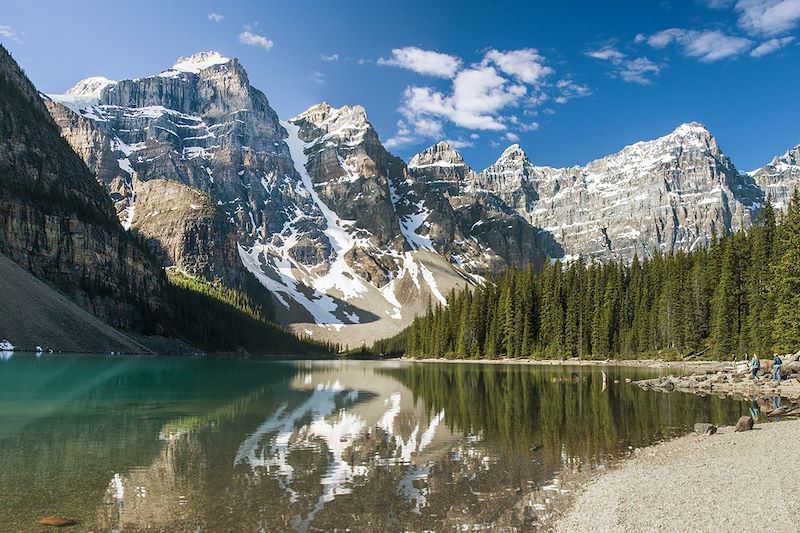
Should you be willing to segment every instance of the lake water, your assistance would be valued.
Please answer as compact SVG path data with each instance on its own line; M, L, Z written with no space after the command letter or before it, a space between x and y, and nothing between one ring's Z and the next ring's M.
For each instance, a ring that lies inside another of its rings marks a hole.
M610 381L604 386L600 368L511 365L379 362L290 362L172 358L124 358L58 355L40 357L16 355L0 361L0 531L38 531L37 519L54 514L78 520L80 531L330 531L334 529L356 531L532 530L543 522L574 476L591 474L638 447L689 431L695 422L731 423L749 411L749 404L712 397L647 392L625 382L625 378L654 377L655 371L625 368L605 368Z

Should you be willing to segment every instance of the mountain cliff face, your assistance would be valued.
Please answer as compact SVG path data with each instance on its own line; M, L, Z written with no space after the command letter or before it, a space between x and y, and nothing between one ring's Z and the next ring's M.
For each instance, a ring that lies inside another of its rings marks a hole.
M583 167L556 169L548 167L528 167L523 162L514 174L519 181L531 185L528 191L512 182L512 190L519 191L527 205L517 209L533 224L544 228L563 246L566 255L629 260L635 255L646 256L655 250L670 252L708 245L713 233L721 235L749 225L753 215L764 202L764 193L750 176L740 173L720 150L713 136L700 123L683 124L669 135L652 141L636 143L615 154L594 161Z
M438 143L405 162L386 151L362 107L319 104L289 120L280 121L263 93L249 85L247 74L238 62L211 51L184 58L159 75L118 82L99 77L84 80L62 95L53 95L48 107L64 135L113 198L118 220L148 241L166 266L240 287L243 269L251 271L276 298L279 319L301 333L340 340L351 346L401 329L431 301L442 301L451 288L482 281L484 276L515 264L539 266L550 257L568 259L582 256L615 260L706 245L713 236L746 227L765 200L765 189L784 199L799 179L796 149L751 174L740 173L718 147L715 138L700 124L685 124L661 139L638 143L584 166L558 169L534 165L520 146L512 144L491 167L479 172L469 167L460 154L445 142Z
M770 196L774 205L781 209L787 207L795 188L800 188L800 144L787 151L784 155L775 158L768 164L758 169L748 173L755 181L765 194Z
M0 251L33 274L52 283L84 307L114 325L125 327L146 327L149 315L161 307L160 296L164 281L164 275L120 225L108 196L62 137L35 89L4 48L0 47Z

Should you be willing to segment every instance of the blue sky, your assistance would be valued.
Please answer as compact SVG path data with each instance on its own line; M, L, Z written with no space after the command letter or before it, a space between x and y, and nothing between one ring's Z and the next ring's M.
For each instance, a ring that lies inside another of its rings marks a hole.
M0 38L42 92L58 93L91 74L121 79L154 74L171 66L177 57L209 49L241 60L254 86L265 92L282 119L289 118L321 100L336 105L361 104L391 151L405 158L442 138L455 142L471 166L480 169L494 161L505 146L517 141L535 163L557 166L584 164L633 142L663 135L684 121L704 122L736 165L744 171L760 166L800 141L798 90L800 79L800 0L754 0L486 2L450 1L361 2L342 0L335 2L286 1L238 2L141 0L136 2L0 0Z

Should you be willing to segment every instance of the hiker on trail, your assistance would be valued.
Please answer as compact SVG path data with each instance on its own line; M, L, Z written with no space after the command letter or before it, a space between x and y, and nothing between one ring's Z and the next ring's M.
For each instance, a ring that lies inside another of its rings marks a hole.
M752 379L757 380L757 374L760 369L760 361L756 354L754 353L752 358L749 363L751 374Z
M773 358L773 380L780 382L781 380L781 370L782 360L776 352Z

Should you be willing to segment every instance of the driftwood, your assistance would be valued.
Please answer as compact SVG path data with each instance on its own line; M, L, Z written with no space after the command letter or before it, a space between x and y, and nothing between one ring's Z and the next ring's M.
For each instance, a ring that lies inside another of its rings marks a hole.
M698 357L702 355L710 349L710 347L706 347L706 348L700 351L683 357L683 360L687 360L692 359Z

